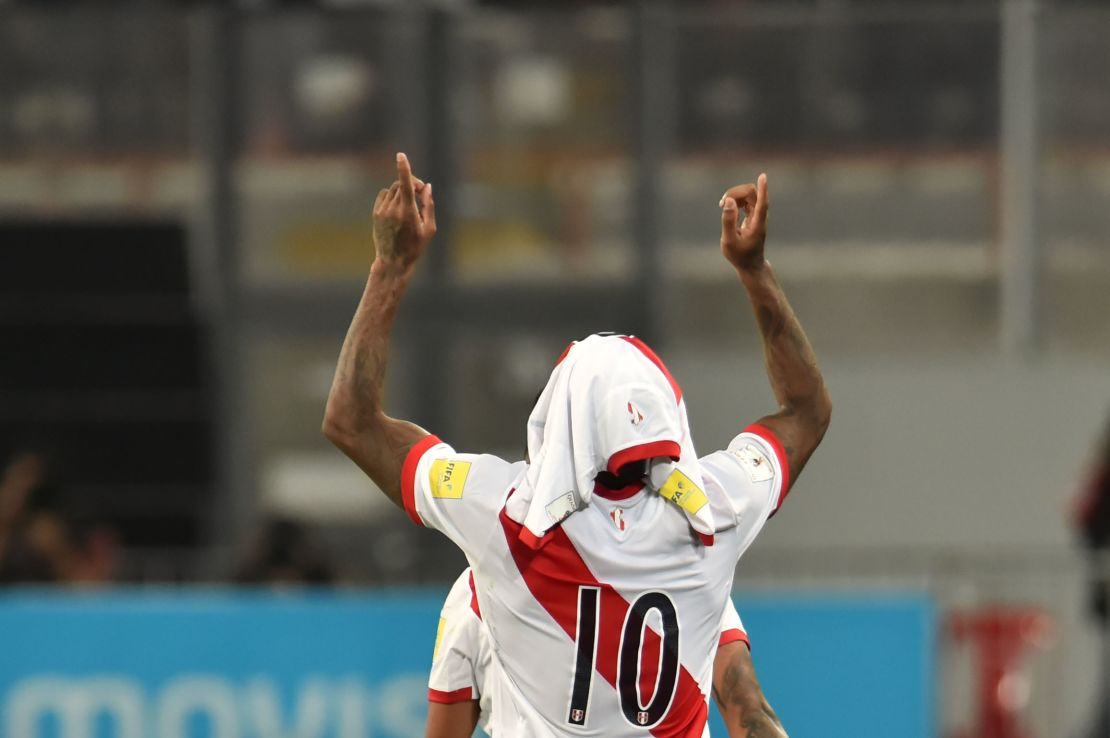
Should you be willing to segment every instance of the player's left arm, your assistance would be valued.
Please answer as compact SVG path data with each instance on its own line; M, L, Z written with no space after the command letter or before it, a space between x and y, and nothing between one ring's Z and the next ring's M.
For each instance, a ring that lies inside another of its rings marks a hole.
M426 730L426 738L471 738L477 726L480 713L479 700L467 700L462 702L448 703L430 702Z
M344 342L327 404L323 426L323 434L357 464L396 505L403 506L401 477L404 461L411 448L429 433L417 425L387 416L383 406L383 388L394 319L417 262L436 231L435 211L431 184L425 185L413 176L409 162L404 154L397 154L398 178L389 189L380 191L373 209L373 235L376 254L363 295ZM420 207L417 202L417 189L420 193Z
M745 641L737 640L719 647L714 662L713 694L727 729L730 738L787 738L787 734L763 693L756 676L750 650Z
M722 213L721 250L734 267L749 296L762 338L767 373L780 409L757 422L772 432L782 446L787 458L789 485L794 482L823 438L831 418L832 403L810 343L764 255L769 200L766 174L761 174L756 185L748 184L730 188L721 201ZM742 224L739 217L741 207L745 214Z

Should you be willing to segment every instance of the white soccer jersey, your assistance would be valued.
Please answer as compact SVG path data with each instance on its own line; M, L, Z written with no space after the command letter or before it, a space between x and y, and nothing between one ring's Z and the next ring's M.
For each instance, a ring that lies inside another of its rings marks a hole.
M448 594L441 612L429 680L429 702L448 704L479 699L479 726L487 735L495 736L490 722L491 712L490 688L486 683L491 659L488 639L484 633L471 570L467 567L457 579ZM750 640L734 604L728 599L721 620L719 646L741 641L750 646Z
M504 505L526 468L525 462L510 463L494 456L459 453L432 435L414 446L404 464L402 487L406 510L415 522L441 531L463 550L473 571L477 598L492 650L487 690L492 698L493 722L500 738L576 736L659 736L695 738L705 735L712 666L736 562L780 504L788 471L781 446L767 429L752 425L726 447L699 460L717 530L712 547L698 543L682 510L652 491L632 489L607 497L598 489L591 504L564 520L537 551L522 543L521 526L504 514Z
M490 654L489 642L483 631L471 570L467 568L457 579L444 602L439 623L429 680L428 701L449 704L478 699L480 712L479 725L487 734L493 735L488 721L491 716L490 691L484 683L489 672Z

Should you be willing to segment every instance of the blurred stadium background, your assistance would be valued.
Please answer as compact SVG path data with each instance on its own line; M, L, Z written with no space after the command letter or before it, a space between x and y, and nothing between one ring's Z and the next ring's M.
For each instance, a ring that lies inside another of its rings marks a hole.
M436 187L441 227L395 336L390 388L394 408L462 448L519 455L525 415L554 358L570 338L601 329L638 333L654 343L685 387L699 448L721 443L772 405L746 300L718 253L718 199L725 186L769 172L773 202L769 253L822 361L837 408L830 433L786 507L738 566L737 599L751 602L756 661L791 736L910 736L891 726L847 727L868 717L867 679L892 682L916 654L919 735L989 738L1078 736L1108 692L1099 675L1105 648L1086 610L1086 567L1071 518L1110 405L1110 7L1100 2L854 2L255 2L0 2L0 453L10 462L3 485L0 632L0 728L11 738L172 735L122 708L95 708L89 733L69 732L73 703L13 718L31 680L50 697L50 678L134 674L142 689L158 690L175 658L158 650L225 627L226 683L252 676L251 623L278 642L308 638L303 624L341 617L371 666L345 663L342 643L275 667L278 697L248 679L243 704L272 696L282 719L248 729L195 715L178 736L416 735L438 601L465 562L442 536L412 528L318 433L335 359L371 260L368 207L401 149ZM378 688L382 721L292 732L326 677L359 669L408 675ZM822 615L822 608L896 601L922 604L925 627L882 658L867 632ZM755 623L774 633L777 607L792 611L800 631L842 637L868 669L825 652L819 639L790 666ZM358 628L361 616L419 622L414 667L373 651L395 626ZM984 697L981 680L1012 616L1021 655ZM1024 733L981 725L984 698L1014 709ZM821 687L853 687L835 713L822 712ZM113 621L139 642L94 649ZM295 582L341 587L340 595L288 596ZM278 599L221 586L284 582ZM996 648L967 637L968 625L985 616ZM143 613L174 611L182 620L144 624ZM82 588L78 594L30 588L42 583ZM91 594L81 583L121 585Z

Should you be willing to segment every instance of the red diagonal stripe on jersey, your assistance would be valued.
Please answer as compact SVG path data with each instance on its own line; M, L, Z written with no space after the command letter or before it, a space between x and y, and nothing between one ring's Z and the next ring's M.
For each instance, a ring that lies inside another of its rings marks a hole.
M599 587L601 594L601 616L597 647L596 671L616 690L619 648L625 617L631 605L613 587L598 580L589 569L562 528L557 527L548 532L550 539L539 551L528 547L521 539L522 525L511 520L502 509L500 517L510 552L530 592L573 642L576 638L578 591L581 586ZM649 732L660 738L700 738L707 720L707 704L697 682L684 666L680 666L675 694L666 717ZM654 630L645 627L643 652L646 658L653 653L657 665L662 639ZM648 692L654 690L654 672ZM647 692L641 692L641 699L652 696Z

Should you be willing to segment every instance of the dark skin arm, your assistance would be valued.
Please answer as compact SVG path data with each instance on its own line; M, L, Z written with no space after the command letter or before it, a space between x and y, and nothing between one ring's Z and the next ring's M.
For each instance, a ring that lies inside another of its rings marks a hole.
M479 702L474 700L448 704L429 702L428 718L426 729L426 738L471 738L477 725L479 717Z
M435 233L435 210L431 185L425 185L413 176L407 157L398 153L398 178L389 189L380 191L373 208L373 232L376 254L364 292L344 342L327 404L323 425L323 434L357 464L396 505L402 506L401 473L404 460L412 446L428 434L415 424L387 416L383 406L383 386L389 355L390 337L396 313L419 258Z
M773 432L786 451L792 485L825 435L831 416L831 401L812 348L770 266L763 256L769 203L766 174L761 174L756 185L746 184L730 188L722 199L721 251L735 269L749 296L761 335L768 376L779 407L778 411L757 421ZM746 216L740 223L741 208Z
M754 666L748 646L740 641L735 641L719 648L714 663L713 694L729 734L730 738L787 738L787 734L764 695L755 674Z

